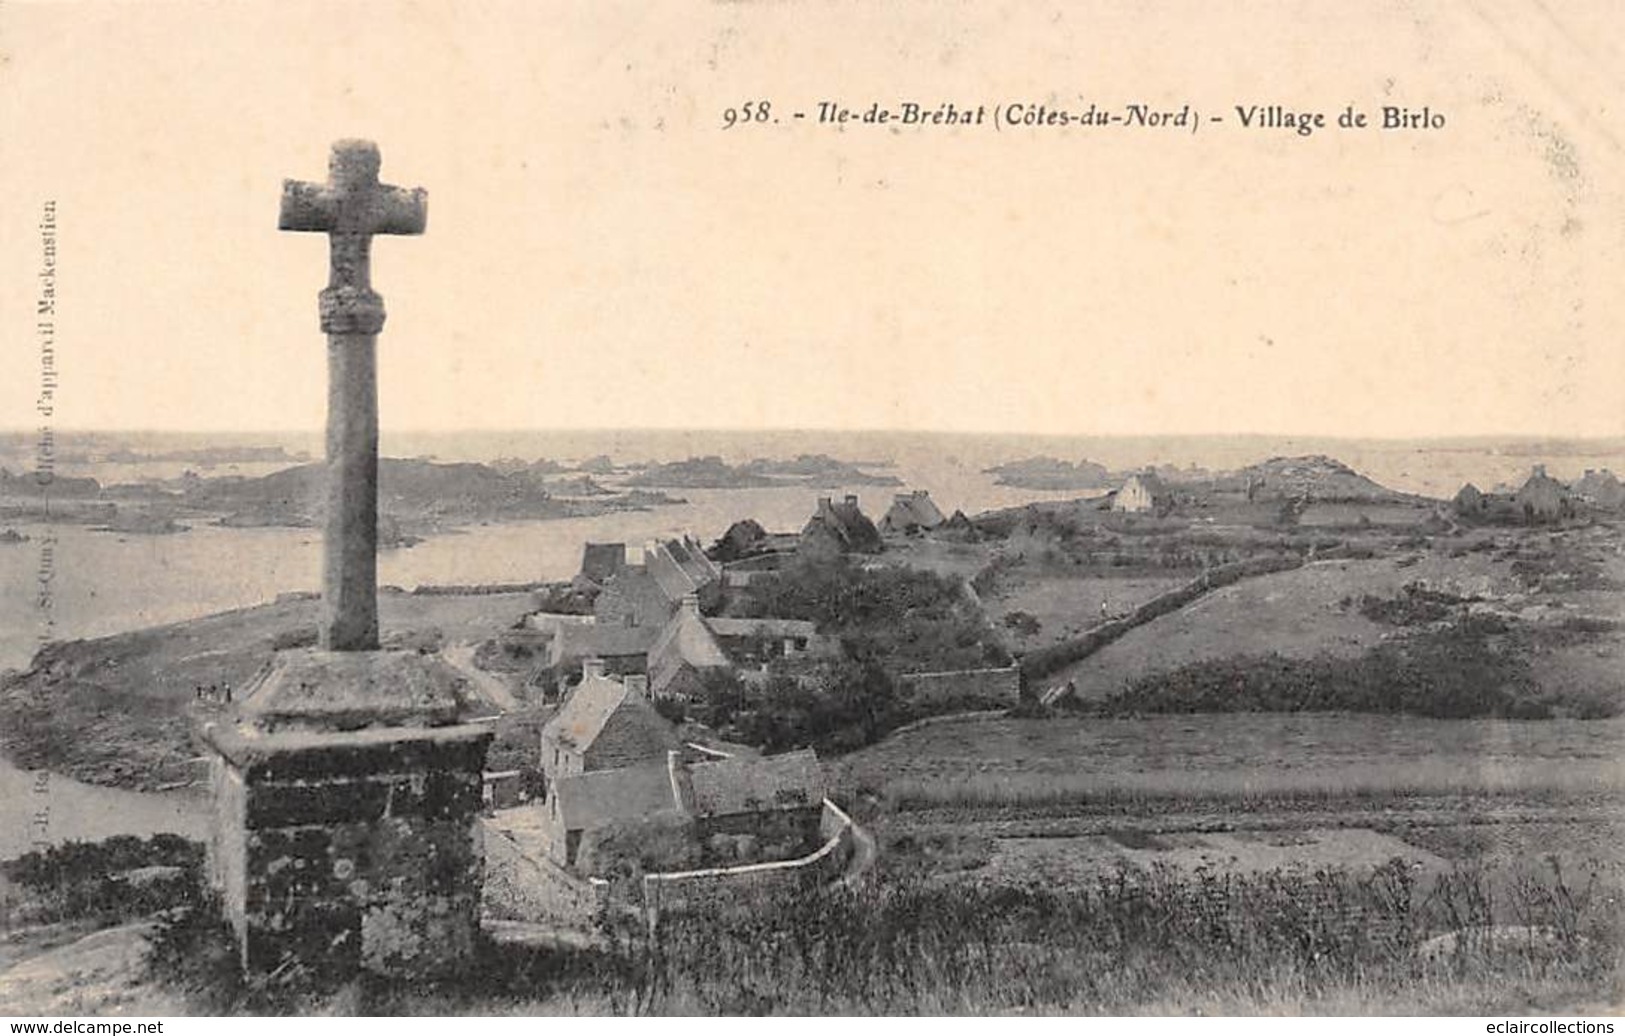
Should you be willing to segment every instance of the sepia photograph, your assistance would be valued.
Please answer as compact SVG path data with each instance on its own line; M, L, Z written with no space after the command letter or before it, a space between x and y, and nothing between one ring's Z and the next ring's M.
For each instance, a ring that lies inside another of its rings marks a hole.
M16 1032L185 1032L185 1019L424 1017L1086 1016L1136 1020L1300 1016L1474 1019L1496 1033L1611 1033L1625 1000L1625 10L1607 0L1087 0L1012 2L445 0L4 0L0 8L0 1011ZM71 1019L128 1019L137 1029L73 1029Z

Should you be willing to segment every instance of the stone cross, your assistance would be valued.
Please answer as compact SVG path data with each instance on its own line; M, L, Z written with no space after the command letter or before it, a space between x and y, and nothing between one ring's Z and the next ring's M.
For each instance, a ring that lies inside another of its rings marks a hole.
M280 230L322 232L330 235L330 281L319 297L321 328L328 336L329 382L326 442L327 476L320 647L335 651L366 651L378 648L376 570L378 443L376 339L385 319L383 301L370 285L370 242L373 234L421 234L426 226L426 191L380 184L378 177L381 162L377 146L370 141L344 140L332 145L327 184L284 180L279 226Z

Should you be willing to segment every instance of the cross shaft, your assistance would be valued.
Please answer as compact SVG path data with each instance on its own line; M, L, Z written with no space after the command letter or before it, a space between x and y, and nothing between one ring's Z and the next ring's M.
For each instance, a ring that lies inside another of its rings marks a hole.
M278 229L328 233L330 241L329 286L318 295L321 326L328 336L329 380L326 446L327 470L320 647L336 651L362 651L378 649L376 570L378 446L378 417L376 375L376 339L386 319L382 298L372 290L370 279L371 238L375 234L421 234L426 222L426 191L382 184L377 180L381 159L375 143L345 139L332 146L327 184L284 180Z

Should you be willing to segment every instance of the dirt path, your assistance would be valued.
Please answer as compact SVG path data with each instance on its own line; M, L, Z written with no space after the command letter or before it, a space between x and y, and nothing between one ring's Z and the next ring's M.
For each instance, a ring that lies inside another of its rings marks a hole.
M465 643L445 646L442 653L447 662L468 677L482 695L503 712L517 711L525 707L513 695L504 682L496 676L478 668L474 663L475 645Z

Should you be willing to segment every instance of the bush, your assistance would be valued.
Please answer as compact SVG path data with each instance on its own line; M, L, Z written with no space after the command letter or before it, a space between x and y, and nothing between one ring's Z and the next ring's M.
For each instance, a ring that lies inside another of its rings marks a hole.
M1025 611L1015 610L1006 614L1002 621L1005 626L1021 636L1035 636L1042 630L1042 624L1037 617Z
M1405 586L1400 594L1390 598L1380 598L1373 595L1363 595L1359 602L1359 612L1367 618L1378 623L1400 627L1426 625L1446 620L1470 600L1452 594L1428 589L1414 582Z
M197 900L201 895L201 871L204 854L202 845L174 835L160 834L147 839L130 836L117 836L95 843L70 842L29 853L1 865L5 878L31 892L30 912L41 922L92 919L108 925Z
M1189 664L1167 673L1142 677L1095 707L1101 713L1115 715L1154 713L1338 711L1411 714L1439 718L1476 718L1540 719L1568 713L1593 718L1619 713L1621 705L1617 698L1542 692L1534 677L1526 652L1533 634L1510 630L1503 619L1471 616L1445 627L1386 642L1356 659L1331 658L1295 659L1279 655L1245 656Z
M693 818L683 814L671 812L630 820L609 821L590 828L582 834L577 857L577 868L582 874L607 880L620 886L636 885L645 874L692 869L700 865L701 855ZM641 889L623 890L641 898Z
M996 643L979 609L966 595L957 580L928 571L898 566L860 568L843 557L824 563L800 558L775 574L752 583L739 606L744 615L813 620L821 633L839 637L852 658L877 661L894 672L916 669L948 670L975 667L983 663L987 644Z

